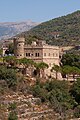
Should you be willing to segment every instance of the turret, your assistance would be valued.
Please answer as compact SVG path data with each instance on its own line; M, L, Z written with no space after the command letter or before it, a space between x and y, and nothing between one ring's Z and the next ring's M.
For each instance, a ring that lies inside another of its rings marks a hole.
M24 48L25 38L21 37L19 38L14 38L14 56L19 59L22 58L24 58Z

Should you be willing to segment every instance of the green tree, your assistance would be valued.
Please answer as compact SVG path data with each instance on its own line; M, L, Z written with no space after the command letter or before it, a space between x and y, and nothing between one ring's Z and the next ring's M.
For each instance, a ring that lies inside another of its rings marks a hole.
M43 78L45 73L44 72L44 71L47 67L48 69L48 64L47 64L43 62L39 62L41 63L37 63L33 66L35 66L37 71L37 74L40 78L40 75L41 73Z
M56 79L59 79L57 78L58 76L58 72L62 71L61 70L60 66L54 64L51 70L52 72L54 70L56 73Z
M25 58L21 58L23 59L20 59L20 63L22 63L25 67L29 67L27 66L33 65L33 60Z
M19 64L22 64L23 66L23 74L25 74L26 70L26 68L31 67L34 65L34 61L30 59L24 58L23 58L19 60Z
M40 98L42 102L45 102L46 101L46 97L47 93L46 89L45 89L39 85L35 85L32 89L33 93L33 95Z
M50 82L49 82L45 85L48 85L46 87L47 91L48 89L47 98L51 104L51 105L55 111L59 113L61 116L62 112L64 114L67 110L72 109L73 109L73 108L76 104L75 100L73 100L73 99L70 95L68 86L68 82L66 81L60 81L56 80L58 81L55 80Z
M72 66L74 66L80 68L79 65L80 67L80 56L79 55L71 54L63 54L61 61L63 66L67 65Z
M9 88L14 88L15 89L17 83L17 79L16 72L14 69L8 68L4 66L0 66L0 80L5 80L6 81Z
M64 118L68 116L68 112L69 110L73 110L75 107L76 105L77 107L77 102L75 100L72 96L70 92L70 88L68 86L68 82L66 81L60 81L51 79L53 80L51 81L47 81L46 83L42 83L42 85L40 82L36 82L38 83L34 86L33 85L32 91L33 95L37 97L41 98L42 102L45 101L43 102L47 101L51 107L51 108L55 109L53 110L60 114L61 117L62 118L61 114L62 115L64 115Z
M75 75L80 75L80 69L74 66L73 65L71 72L73 76L73 80L75 77Z
M78 78L77 81L76 80L72 86L71 91L70 91L72 96L73 96L78 104L80 104L80 78Z
M72 72L72 67L68 65L64 65L66 66L63 66L61 70L62 74L62 75L66 75L67 79L67 81L69 76Z

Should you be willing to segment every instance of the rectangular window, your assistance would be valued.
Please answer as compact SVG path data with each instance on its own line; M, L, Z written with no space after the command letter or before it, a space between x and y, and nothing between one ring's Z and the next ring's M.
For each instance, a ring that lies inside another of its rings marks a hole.
M39 58L39 54L38 52L38 56Z
M35 53L35 57L37 57L37 53Z
M35 57L39 57L39 53L35 53Z
M28 56L27 52L26 55L27 56Z
M30 53L26 53L26 56L30 57Z
M46 56L46 53L44 53L44 56Z
M50 57L50 52L49 55Z

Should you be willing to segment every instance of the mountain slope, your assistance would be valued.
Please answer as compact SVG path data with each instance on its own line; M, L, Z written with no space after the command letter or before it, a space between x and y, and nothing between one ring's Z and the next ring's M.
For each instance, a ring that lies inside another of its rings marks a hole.
M77 11L73 13L66 16L58 17L60 18L53 19L49 21L42 23L39 25L31 29L30 31L22 33L21 35L24 35L26 39L27 42L32 36L33 39L36 35L37 38L40 38L47 41L47 43L49 43L55 45L64 45L62 46L80 44L80 11Z
M27 31L34 27L35 26L39 24L40 23L36 23L31 21L28 21L24 22L10 22L0 23L0 39L6 39L14 36L25 31Z

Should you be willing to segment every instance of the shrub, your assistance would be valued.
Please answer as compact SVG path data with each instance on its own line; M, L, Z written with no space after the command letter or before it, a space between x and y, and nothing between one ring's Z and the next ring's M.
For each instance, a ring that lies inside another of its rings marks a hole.
M18 117L16 112L10 112L8 118L8 120L18 120Z

